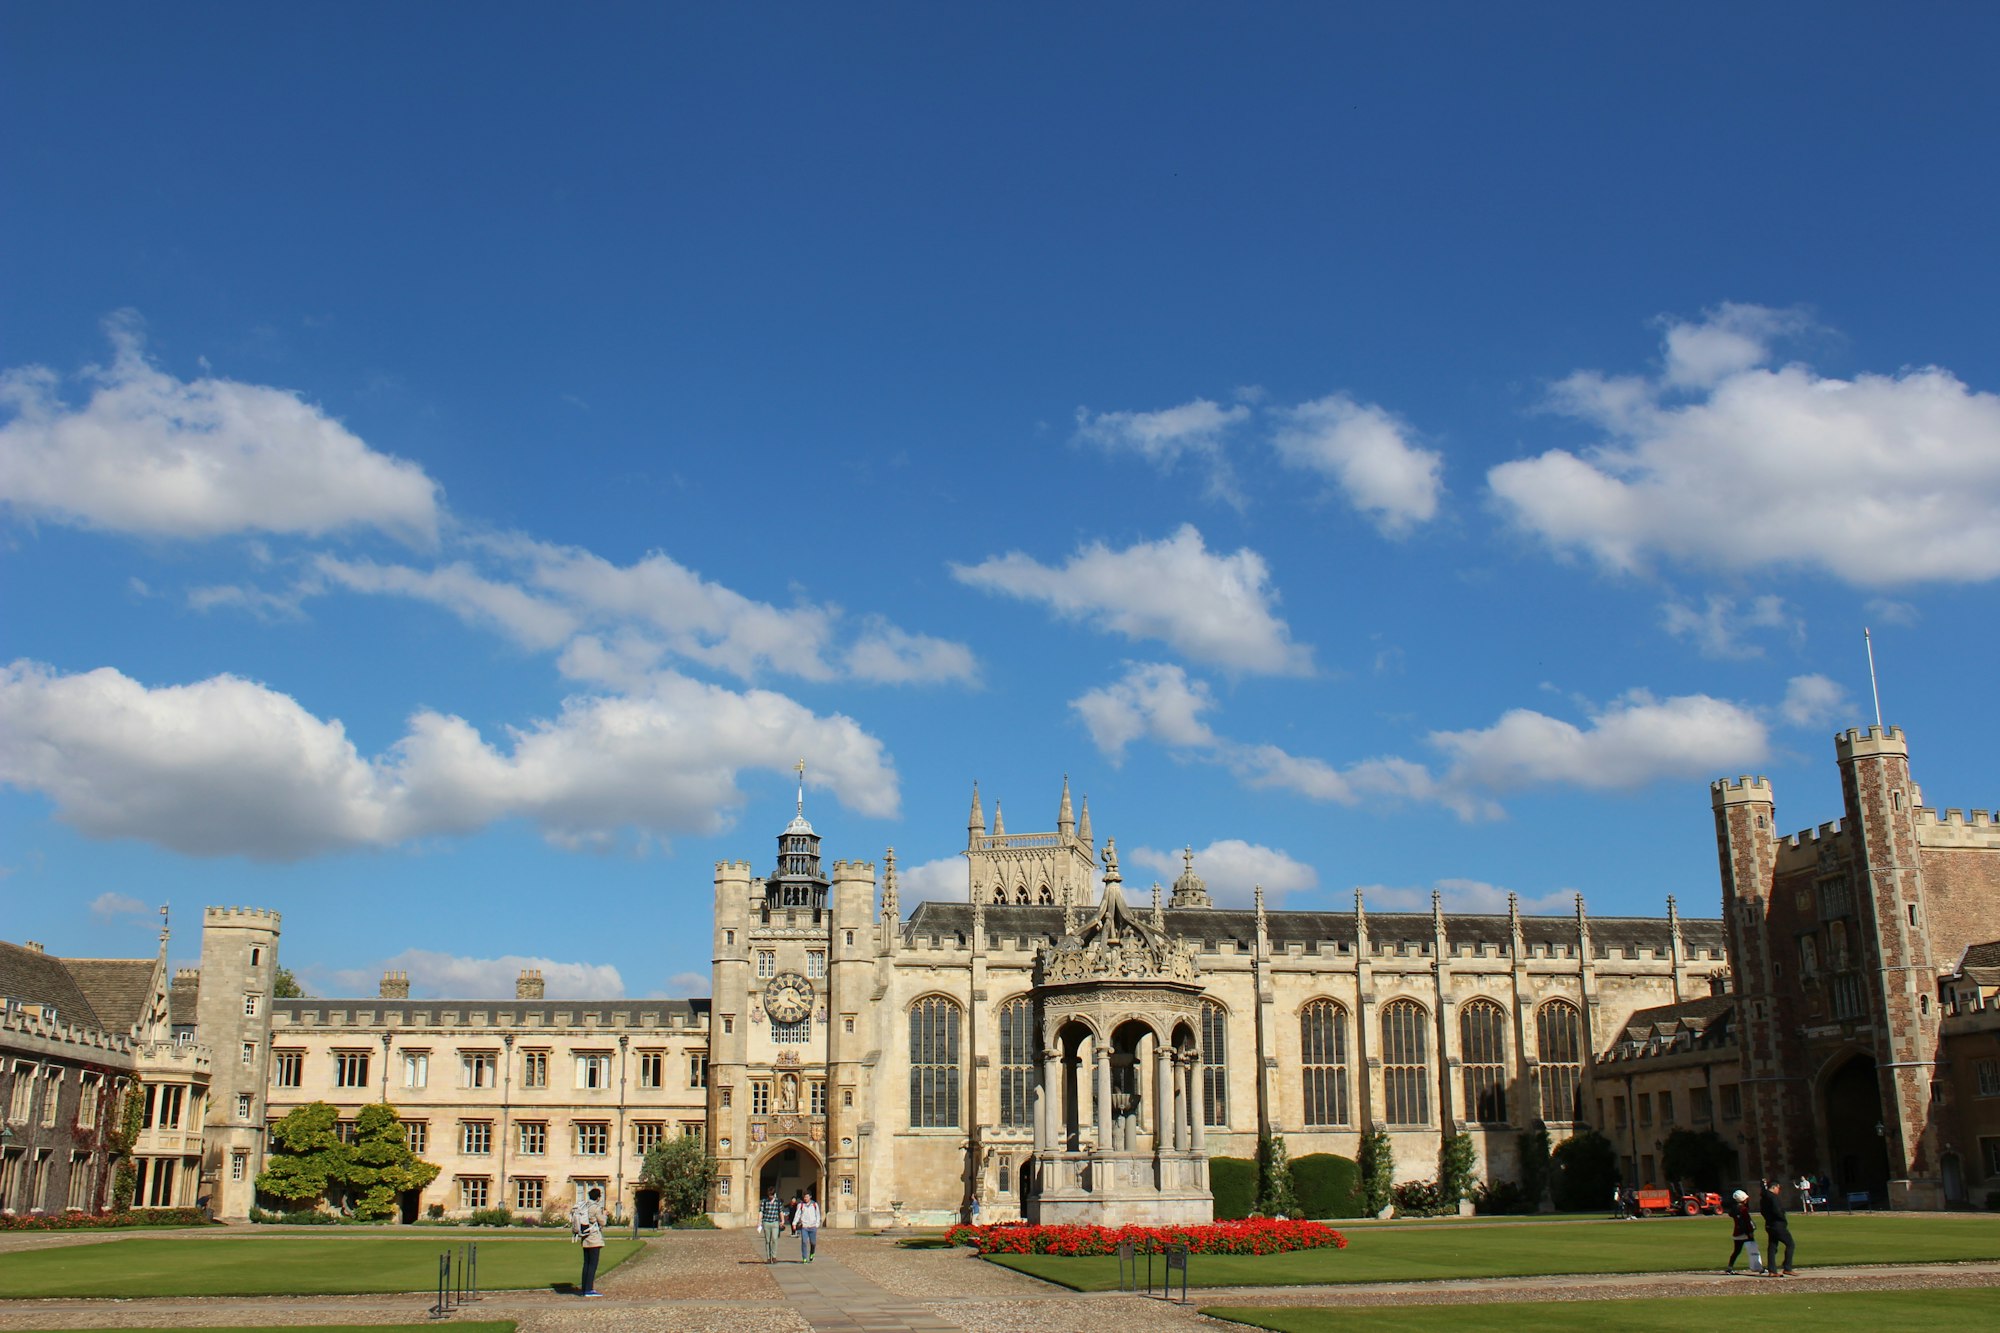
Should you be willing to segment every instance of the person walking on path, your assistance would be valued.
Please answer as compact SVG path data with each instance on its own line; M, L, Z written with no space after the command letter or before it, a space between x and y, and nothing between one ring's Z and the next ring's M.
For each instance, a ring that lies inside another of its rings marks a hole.
M1762 1267L1755 1237L1754 1222L1747 1193L1739 1189L1732 1193L1730 1214L1733 1226L1733 1249L1725 1268L1725 1273L1734 1273L1737 1258L1747 1249L1749 1256L1748 1272L1752 1275L1761 1274Z
M1766 1229L1767 1275L1781 1277L1794 1275L1794 1241L1789 1229L1787 1215L1781 1195L1781 1180L1765 1180L1760 1206ZM1782 1268L1779 1262L1779 1248L1782 1243L1784 1253Z
M812 1262L816 1249L817 1232L822 1220L822 1212L811 1190L807 1190L794 1213L794 1229L800 1237L801 1247L801 1262L808 1263Z
M604 1241L605 1212L601 1202L602 1194L598 1188L591 1187L586 1200L578 1200L570 1212L572 1238L583 1246L583 1261L579 1294L587 1299L603 1295L593 1288Z
M777 1186L773 1184L768 1189L760 1205L760 1223L767 1264L775 1263L775 1259L779 1236L784 1224L785 1209L780 1199Z

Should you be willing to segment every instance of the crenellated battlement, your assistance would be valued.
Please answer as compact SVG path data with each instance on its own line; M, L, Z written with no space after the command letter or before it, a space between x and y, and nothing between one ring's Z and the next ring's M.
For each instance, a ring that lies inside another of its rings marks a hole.
M212 906L204 909L203 926L230 927L260 926L275 930L280 924L281 914L273 910L246 906Z
M1735 780L1719 779L1711 783L1712 801L1714 807L1719 809L1729 805L1744 804L1774 804L1773 788L1767 777L1743 775Z
M1836 736L1836 750L1838 759L1843 762L1853 759L1889 754L1908 756L1908 747L1902 728L1871 726L1864 729L1850 729Z
M129 1055L134 1051L134 1042L130 1035L45 1017L38 1012L14 1010L0 1013L0 1032L21 1039L36 1039L65 1046L98 1050Z
M1977 829L2000 827L2000 812L1975 809L1964 811L1957 808L1950 808L1940 812L1932 808L1919 808L1914 812L1916 824Z
M751 864L748 860L733 861L723 860L714 863L715 872L718 877L734 872L739 872L746 875L750 872Z
M876 869L874 862L862 860L837 860L832 863L831 870L832 878L837 881L843 879L873 879Z
M1843 820L1836 819L1812 828L1792 833L1786 837L1785 842L1788 847L1797 849L1802 846L1812 846L1839 837L1843 832Z

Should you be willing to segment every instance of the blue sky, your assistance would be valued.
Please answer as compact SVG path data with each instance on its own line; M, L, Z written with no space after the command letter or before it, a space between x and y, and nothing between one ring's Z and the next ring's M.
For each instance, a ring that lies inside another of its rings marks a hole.
M1788 828L1838 814L1831 735L1873 719L1861 628L1874 629L1886 721L1905 727L1933 805L1991 807L2000 534L2000 403L1990 7L1430 7L612 7L10 7L0 22L0 369L0 934L80 955L146 952L157 904L260 903L285 913L284 957L321 993L362 992L390 965L427 991L497 991L531 958L569 993L700 993L715 859L771 864L799 757L830 857L899 856L908 895L952 893L973 780L1016 832L1051 828L1064 773L1142 892L1186 844L1227 901L1259 882L1285 906L1416 905L1563 907L1579 891L1598 914L1717 910L1708 780L1768 773Z

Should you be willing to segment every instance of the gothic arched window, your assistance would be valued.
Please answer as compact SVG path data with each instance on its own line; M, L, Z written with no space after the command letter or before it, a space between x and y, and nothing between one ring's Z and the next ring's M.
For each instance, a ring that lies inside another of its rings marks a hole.
M1426 1011L1412 1000L1394 1000L1384 1006L1381 1015L1383 1089L1384 1093L1383 1119L1389 1124L1408 1125L1429 1123L1428 1021Z
M1464 1115L1466 1119L1485 1124L1502 1124L1507 1122L1506 1014L1499 1004L1480 997L1469 1002L1460 1009L1460 1041L1463 1076Z
M1003 883L996 886L992 900L995 905L1006 905L1008 901L1007 892Z
M1303 1078L1304 1121L1307 1126L1339 1126L1349 1124L1347 1013L1341 1005L1331 1000L1314 1000L1301 1010L1301 1059Z
M1040 888L1038 904L1047 906L1055 904L1054 896L1049 886L1045 882Z
M998 1010L999 1040L999 1124L1004 1127L1026 1127L1031 1125L1031 1095L1034 1084L1036 1053L1034 1005L1030 999L1023 997L1007 1001Z
M1024 882L1017 886L1015 902L1019 905L1027 905L1029 902L1028 889Z
M1219 1002L1204 999L1201 1012L1202 1088L1205 1126L1226 1127L1228 1122L1227 1059L1227 1012Z
M1542 1006L1537 1016L1541 1103L1541 1118L1548 1123L1567 1123L1581 1119L1582 1079L1582 1035L1580 1014L1576 1006L1564 1000L1553 1000Z
M910 1011L910 1125L914 1128L954 1128L960 1124L960 1039L961 1023L959 1006L947 998L932 995L917 1002Z

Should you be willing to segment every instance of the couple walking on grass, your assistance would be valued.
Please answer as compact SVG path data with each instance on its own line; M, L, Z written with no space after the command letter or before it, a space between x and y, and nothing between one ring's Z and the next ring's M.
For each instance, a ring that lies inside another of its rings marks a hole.
M767 1263L775 1263L778 1240L781 1229L788 1228L800 1238L801 1262L810 1263L816 1251L817 1232L822 1220L822 1212L811 1190L796 1192L790 1206L780 1203L778 1188L774 1185L768 1188L760 1207L760 1222Z
M1786 1277L1794 1275L1794 1241L1790 1232L1779 1180L1762 1180L1758 1210L1765 1222L1768 1265L1760 1263L1753 1218L1747 1193L1739 1189L1732 1194L1731 1214L1734 1246L1724 1272L1734 1272L1737 1258L1747 1249L1749 1256L1748 1272L1752 1275ZM1784 1251L1782 1268L1779 1263L1780 1244Z

